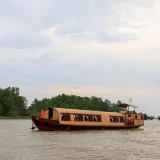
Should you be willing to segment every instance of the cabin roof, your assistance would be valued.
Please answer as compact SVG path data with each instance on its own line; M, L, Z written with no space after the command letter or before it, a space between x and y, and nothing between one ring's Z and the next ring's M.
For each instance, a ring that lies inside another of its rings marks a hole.
M129 106L130 107L139 108L137 106L124 103L121 103L117 105L117 107L122 108L127 108Z
M126 108L131 105L125 103L121 103L117 105L117 107L122 108Z
M107 112L99 111L85 110L74 109L60 108L53 108L55 109L60 113L64 113L79 114L91 114L100 115L105 114L115 116L122 116L122 114L117 112Z

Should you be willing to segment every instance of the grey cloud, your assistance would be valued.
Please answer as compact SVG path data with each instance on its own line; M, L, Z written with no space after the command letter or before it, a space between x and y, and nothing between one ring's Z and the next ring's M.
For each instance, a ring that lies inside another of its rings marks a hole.
M1 19L6 19L9 23L6 29L3 25L3 20L0 24L3 28L7 34L5 37L2 37L0 43L0 47L25 48L33 48L33 47L49 45L50 41L51 40L46 37L37 34L42 30L51 27L57 26L56 35L68 35L75 41L96 40L100 42L107 43L122 41L127 41L136 38L132 35L127 35L115 33L114 35L110 34L110 30L106 31L107 27L122 26L127 25L127 21L119 20L119 18L115 16L115 12L114 7L115 3L108 1L101 0L101 1L92 0L88 1L75 1L71 0L63 1L28 1L12 0L14 1L1 0L0 11ZM14 24L17 28L13 28ZM88 32L94 35L87 34Z
M0 39L0 47L7 47L29 49L27 48L41 47L45 45L49 45L50 41L47 37L40 35L39 32L44 29L56 26L57 27L56 34L57 36L68 35L75 41L96 40L100 43L111 43L120 41L123 42L136 38L134 35L120 34L116 32L116 28L128 25L127 19L119 18L116 12L115 3L106 0L96 1L91 0L89 1L79 1L77 2L73 0L63 1L26 1L9 1L5 0L0 2L0 12L1 16L10 22L6 29L7 35L6 35ZM21 60L26 62L19 68L13 70L15 77L20 75L26 79L30 80L26 82L33 81L34 84L43 84L45 82L50 84L53 82L57 84L62 83L87 83L98 84L98 80L100 80L101 84L111 84L113 78L117 79L121 78L123 79L114 82L118 84L120 83L124 84L125 77L129 74L131 83L135 78L131 75L137 76L137 69L133 70L133 75L128 70L129 67L132 71L132 67L128 64L122 64L117 60L107 57L108 58L101 57L100 62L88 60L87 61L77 60L71 60L63 55L57 55L57 53L45 53L36 60L30 59ZM117 7L121 2L116 2ZM112 32L107 28L113 28ZM6 68L6 70L12 70L12 68ZM23 83L23 79L19 80ZM5 25L2 25L5 30Z
M149 85L151 85L155 87L158 87L159 89L160 85L160 78L159 77L157 78L153 78L150 80L149 81Z
M78 57L73 59L67 55L52 53L45 53L37 59L27 58L21 58L17 57L14 64L6 62L0 65L0 71L3 78L1 78L1 86L28 86L32 85L35 86L39 86L54 85L52 86L61 85L68 85L72 86L87 85L91 86L91 85L95 86L124 87L132 88L141 87L145 84L148 79L148 75L152 75L152 70L149 71L146 66L138 66L141 64L136 64L136 67L132 65L132 61L128 62L120 61L118 57L106 56L99 55L95 56L88 56L83 59Z
M47 37L39 35L34 35L34 33L29 32L28 34L22 35L6 35L0 38L0 47L5 48L15 48L28 49L40 46L41 47L47 45L51 44L50 43L50 39Z
M81 41L96 40L100 42L101 43L108 43L121 42L125 42L131 40L135 40L136 38L136 36L132 34L121 34L116 31L116 28L115 31L110 31L109 29L107 32L105 27L102 28L102 27L98 29L98 27L94 29L92 27L90 24L86 24L91 27L89 28L83 29L83 26L82 28L77 24L78 25L66 26L61 26L57 27L56 33L58 36L61 35L68 35L70 36L72 40L77 41ZM93 25L96 26L96 24Z

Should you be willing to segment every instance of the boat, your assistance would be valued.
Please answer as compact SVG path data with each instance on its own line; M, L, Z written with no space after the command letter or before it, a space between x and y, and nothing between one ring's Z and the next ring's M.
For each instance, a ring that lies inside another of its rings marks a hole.
M48 131L69 130L93 130L114 129L129 129L138 128L144 125L144 115L140 113L136 113L135 108L138 108L137 107L130 104L122 103L116 107L120 107L120 112L105 112L99 111L83 110L75 109L59 108L49 107L42 110L40 116L33 115L32 114L31 119L34 125L31 129L35 129L36 126L39 130ZM134 110L130 111L130 107L134 108L132 109Z

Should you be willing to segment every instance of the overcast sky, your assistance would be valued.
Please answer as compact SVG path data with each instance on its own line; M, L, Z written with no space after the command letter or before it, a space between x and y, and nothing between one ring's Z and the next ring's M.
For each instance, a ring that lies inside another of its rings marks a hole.
M64 93L69 95L73 94L81 96L94 96L101 97L115 103L119 100L128 104L130 96L133 100L133 104L138 106L138 112L142 112L156 117L160 115L160 21L160 1L158 0L70 0L0 0L0 88L15 87L20 87L20 95L27 97L29 106L36 97L39 100L52 97Z

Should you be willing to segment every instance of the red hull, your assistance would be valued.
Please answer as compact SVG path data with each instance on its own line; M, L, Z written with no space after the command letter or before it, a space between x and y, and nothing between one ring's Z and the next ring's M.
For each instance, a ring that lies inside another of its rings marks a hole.
M141 126L132 126L134 125L126 126L115 126L117 127L113 126L114 127L110 126L88 126L80 125L82 126L72 125L64 125L59 123L59 121L52 120L40 118L36 116L31 116L31 118L36 127L40 130L46 131L50 131L67 130L95 130L112 129L128 129L137 128Z

